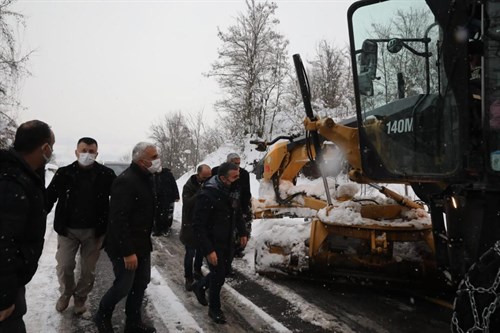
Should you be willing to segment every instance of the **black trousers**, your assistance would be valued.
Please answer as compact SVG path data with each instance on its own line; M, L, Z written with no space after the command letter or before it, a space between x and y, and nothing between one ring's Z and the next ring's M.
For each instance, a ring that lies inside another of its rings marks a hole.
M25 323L24 325L23 317L27 310L25 295L25 286L19 288L15 301L15 309L11 315L5 320L0 322L0 333L26 333Z
M203 289L209 289L209 309L217 311L221 309L220 294L223 285L225 281L226 273L228 271L230 264L229 260L230 258L230 250L216 250L218 261L218 265L214 266L208 263L210 273L203 278L197 282Z
M151 263L150 254L142 256L138 256L138 265L136 270L129 270L125 269L124 258L110 258L112 262L115 279L112 286L101 299L97 316L101 318L110 318L115 308L116 304L126 296L127 298L125 308L127 322L136 323L142 322L141 315L141 310L144 294L151 277Z
M155 219L153 229L154 234L160 234L168 231L171 227L173 222L174 202L173 202L166 205L162 205L156 208Z
M194 260L194 270L197 271L201 271L202 264L203 260L203 256L200 249L192 247L186 246L185 245L185 250L186 250L184 258L184 277L192 279L193 277L193 258Z

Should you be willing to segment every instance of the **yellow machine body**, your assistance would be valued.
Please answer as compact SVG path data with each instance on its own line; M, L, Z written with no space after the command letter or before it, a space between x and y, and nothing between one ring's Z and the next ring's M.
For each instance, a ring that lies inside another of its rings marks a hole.
M386 279L391 275L398 277L410 275L419 277L424 277L437 269L432 259L435 251L431 225L405 226L390 223L391 221L404 220L404 213L411 209L420 209L424 207L382 186L376 186L381 193L394 200L396 204L362 204L360 213L366 224L350 224L322 221L317 215L312 219L309 238L307 242L307 253L302 254L308 258L309 269L316 271L337 271L348 270L350 275L355 271L370 275L371 271ZM311 144L306 141L301 143L295 142L279 142L271 146L264 159L263 181L272 182L278 197L281 193L276 189L283 180L295 183L296 178L305 165L310 161L310 156L315 156L314 149ZM352 181L359 183L373 183L362 172L357 129L337 124L329 118L312 121L306 118L304 125L308 131L317 131L325 139L337 145L351 167L349 175ZM347 201L353 200L352 197L335 198L334 206L328 206L326 201L303 194L283 198L277 198L275 203L266 205L264 199L260 199L261 207L253 210L256 218L274 218L284 215L282 211L290 211L290 208L308 208L314 211L324 209L329 210ZM279 267L273 267L288 272L296 271L299 260L296 253L291 253L291 247L281 244L275 244L271 241L266 243L269 253L282 255L284 259ZM393 250L396 243L417 244L425 249L426 254L418 262L410 262L394 257ZM336 243L348 244L344 248ZM264 272L265 268L259 271ZM376 223L381 221L386 223Z

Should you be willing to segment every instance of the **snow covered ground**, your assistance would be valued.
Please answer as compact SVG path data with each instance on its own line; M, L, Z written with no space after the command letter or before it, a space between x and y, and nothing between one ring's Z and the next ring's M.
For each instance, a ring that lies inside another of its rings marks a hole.
M252 226L252 236L244 253L244 258L235 264L236 269L243 275L261 285L273 294L297 305L297 311L302 320L329 331L340 332L352 332L352 330L336 318L334 314L324 312L316 306L309 303L289 289L281 288L263 281L255 271L255 250L260 254L259 265L271 267L282 260L281 256L275 255L264 251L267 240L291 246L291 252L306 253L304 242L309 236L310 219L296 218L254 220ZM60 314L55 311L55 304L59 294L57 288L58 284L55 272L55 253L57 245L57 236L52 227L53 211L48 217L44 251L39 264L39 268L34 278L27 287L28 314L24 317L29 332L61 332L64 324ZM169 332L203 332L199 319L194 317L178 292L178 286L174 286L169 276L161 273L161 267L153 267L151 283L146 291L150 306L154 308L155 316L160 315L156 320L161 321ZM244 312L249 313L276 332L289 332L290 330L238 292L227 283L223 292L242 308ZM322 186L318 185L318 180L310 180L300 177L295 188L287 184L285 191L307 191L309 195L321 196ZM341 206L328 216L336 215L336 220L345 220L345 223L362 223L359 213L353 205ZM213 168L225 160L227 154L238 150L236 146L226 145L206 158L204 162ZM242 166L251 171L251 163L263 155L247 147L242 154ZM349 184L346 190L356 192L365 197L381 197L378 191L362 186ZM265 196L254 173L250 173L251 189L254 198ZM179 231L182 208L182 201L176 203L173 229ZM420 212L409 218L414 223L428 223L425 212ZM187 173L178 179L177 182L180 192L191 174ZM391 185L390 188L404 194L405 188L399 185ZM154 249L172 257L167 248L162 247ZM47 185L50 180L52 172L47 172ZM368 326L376 328L377 323L367 323ZM90 318L92 313L86 313L83 317ZM382 328L374 330L382 332Z

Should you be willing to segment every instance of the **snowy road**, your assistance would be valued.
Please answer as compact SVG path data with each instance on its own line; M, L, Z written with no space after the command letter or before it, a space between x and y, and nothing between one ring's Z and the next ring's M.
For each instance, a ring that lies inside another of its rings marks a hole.
M372 332L376 333L397 332L449 332L450 310L406 296L351 286L326 284L296 280L270 280L255 274L244 259L235 260L236 275L228 280L222 294L224 311L228 320L227 325L217 325L208 319L207 308L199 305L193 293L185 292L182 266L183 248L178 240L177 230L169 237L154 238L152 280L147 290L144 319L154 324L159 332L226 332L230 333L257 332L303 332L312 333L335 332ZM49 224L46 236L46 243L39 270L27 289L28 313L25 319L29 332L93 333L95 329L90 319L96 309L99 299L112 282L113 276L107 255L103 252L98 264L96 285L89 298L89 312L80 317L72 315L72 305L62 314L57 313L54 307L58 296L55 266L56 235ZM123 302L118 306L113 319L115 331L122 332L124 324ZM178 228L178 222L174 221L174 229Z

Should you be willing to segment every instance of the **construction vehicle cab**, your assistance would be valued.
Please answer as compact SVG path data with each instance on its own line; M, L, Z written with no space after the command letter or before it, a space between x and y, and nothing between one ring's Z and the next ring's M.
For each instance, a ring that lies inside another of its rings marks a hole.
M496 310L499 300L498 283L500 276L500 201L500 1L484 0L427 0L393 1L365 0L354 3L348 11L349 32L361 156L361 169L364 176L379 182L408 182L429 206L432 219L437 264L451 283L457 285L463 278L456 301L452 328L459 333L474 328L492 332L500 331L499 325L500 317ZM396 19L418 14L420 25L406 26L404 21Z

